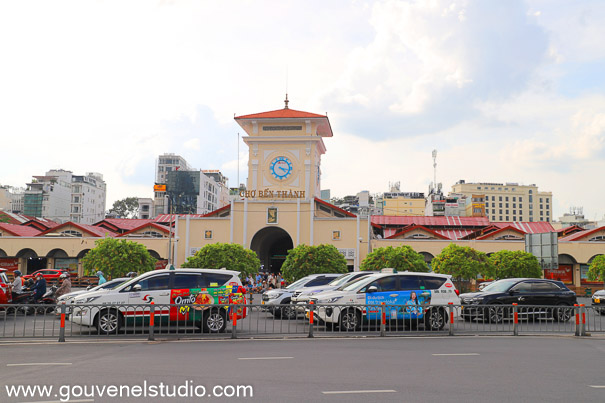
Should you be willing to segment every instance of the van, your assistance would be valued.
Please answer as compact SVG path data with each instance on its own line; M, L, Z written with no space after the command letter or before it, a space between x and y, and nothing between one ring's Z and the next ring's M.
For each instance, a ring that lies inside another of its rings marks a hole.
M69 319L76 324L96 327L99 333L104 334L118 333L121 328L131 324L148 323L151 310L149 306L154 303L154 318L162 323L194 324L205 332L214 333L223 332L232 313L229 304L245 304L244 289L237 271L209 269L182 268L158 270L145 273L110 290L102 290L86 293L76 297ZM246 317L246 309L241 307L234 310L239 320Z

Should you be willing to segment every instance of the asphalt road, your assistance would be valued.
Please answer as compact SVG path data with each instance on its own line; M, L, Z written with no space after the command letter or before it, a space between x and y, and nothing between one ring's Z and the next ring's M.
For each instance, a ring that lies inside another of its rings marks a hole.
M169 394L173 386L203 385L211 395L214 386L252 386L253 397L205 397L109 398L105 396L71 396L74 401L114 402L180 402L203 401L298 402L543 402L602 402L605 390L605 377L602 366L605 359L605 342L604 338L544 337L498 337L388 338L191 341L147 342L109 341L104 343L70 342L62 344L0 343L2 358L0 366L0 402L57 401L73 392L77 394L85 387L116 385L168 385ZM52 385L54 389L49 396L9 398L6 385ZM217 391L232 393L233 389L225 388Z

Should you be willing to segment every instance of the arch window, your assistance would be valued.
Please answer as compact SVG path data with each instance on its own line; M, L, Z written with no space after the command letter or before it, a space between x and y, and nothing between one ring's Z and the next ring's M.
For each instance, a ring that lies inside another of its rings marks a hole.
M600 235L589 239L589 242L605 242L605 235Z
M62 231L61 234L66 236L77 237L82 237L82 233L78 231L72 230L65 230L67 231Z

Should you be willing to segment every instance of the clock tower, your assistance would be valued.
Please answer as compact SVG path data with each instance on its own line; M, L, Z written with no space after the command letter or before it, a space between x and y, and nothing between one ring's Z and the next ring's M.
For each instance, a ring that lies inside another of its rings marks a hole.
M289 109L287 95L284 109L235 117L236 121L248 135L242 138L249 148L248 176L246 197L253 199L270 199L285 200L298 199L309 200L320 196L321 156L326 152L323 137L332 137L333 133L327 116Z

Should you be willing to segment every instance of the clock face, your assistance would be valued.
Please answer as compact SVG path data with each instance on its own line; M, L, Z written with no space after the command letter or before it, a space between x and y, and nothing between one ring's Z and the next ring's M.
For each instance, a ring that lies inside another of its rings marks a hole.
M270 165L270 172L276 179L280 180L284 180L289 177L292 172L293 167L292 163L288 158L279 156L275 158Z

